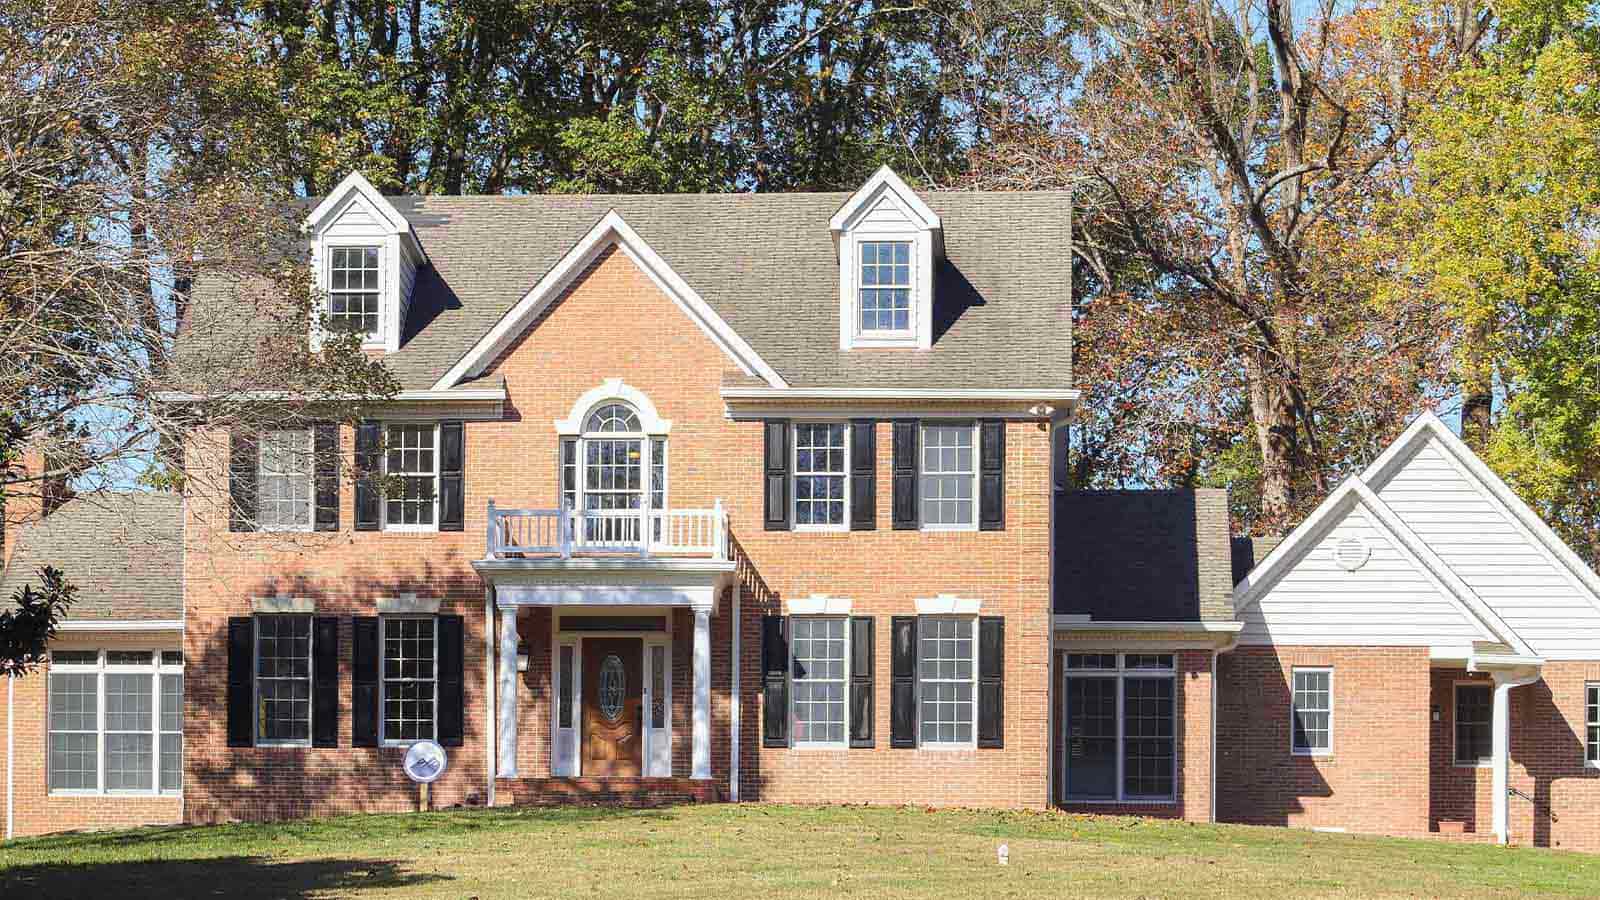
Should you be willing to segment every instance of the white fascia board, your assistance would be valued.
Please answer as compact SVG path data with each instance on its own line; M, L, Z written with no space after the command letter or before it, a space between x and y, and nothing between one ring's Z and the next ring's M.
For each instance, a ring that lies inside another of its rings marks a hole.
M410 224L386 198L358 171L352 171L324 197L318 205L304 220L304 227L309 231L315 232L324 221L337 211L342 210L349 195L355 191L389 227L392 233L401 234L410 232Z
M118 632L122 631L139 632L170 631L180 632L184 630L183 620L87 620L71 621L61 621L57 626L59 632Z
M866 209L885 191L891 192L909 215L918 220L919 226L925 230L942 231L942 222L936 213L888 166L884 165L836 211L829 221L830 230L836 234L848 230L857 216Z
M978 402L988 401L1003 402L1076 403L1082 394L1079 390L1067 388L1039 389L922 389L872 388L793 388L725 387L721 389L722 399L730 401L738 400L766 402L785 401L852 400L916 400Z
M1054 630L1086 632L1113 631L1134 632L1164 632L1232 634L1242 630L1244 623L1240 621L1223 620L1213 621L1173 621L1169 622L1151 621L1110 621L1087 619L1081 616L1067 614L1053 616Z
M1431 412L1424 412L1361 476L1369 484L1382 482L1410 458L1413 445L1429 437L1436 438L1448 457L1469 480L1475 483L1482 494L1542 549L1573 585L1596 609L1600 609L1600 576L1592 569L1495 473L1441 420Z
M502 385L495 388L401 390L390 398L369 398L354 394L337 394L333 393L311 394L283 391L250 391L226 393L213 396L176 391L159 392L154 396L158 402L167 403L197 402L207 400L254 401L297 401L304 402L369 400L373 402L504 402L508 396L506 388Z
M567 253L434 385L434 390L445 390L485 368L551 305L599 253L614 242L747 374L760 378L773 387L786 387L786 382L669 265L613 209L571 247Z

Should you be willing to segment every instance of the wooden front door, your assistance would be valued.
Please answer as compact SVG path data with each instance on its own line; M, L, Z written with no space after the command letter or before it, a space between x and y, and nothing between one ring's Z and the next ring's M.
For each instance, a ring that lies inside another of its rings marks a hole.
M582 751L581 772L584 776L638 776L642 774L644 734L643 711L643 641L638 638L585 638L583 645Z

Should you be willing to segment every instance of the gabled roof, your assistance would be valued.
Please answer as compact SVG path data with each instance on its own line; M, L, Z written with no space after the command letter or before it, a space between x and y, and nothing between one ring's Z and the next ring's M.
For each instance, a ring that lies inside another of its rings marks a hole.
M835 232L846 230L860 214L885 195L891 195L903 211L924 230L937 231L943 229L940 217L894 172L886 165L880 167L870 179L844 202L829 221L829 228Z
M410 222L358 171L352 171L314 207L304 220L307 231L315 231L322 223L335 217L346 208L349 203L359 201L395 234L410 232Z
M1070 194L1059 193L930 192L919 197L943 224L945 255L936 270L933 345L929 350L841 351L838 346L838 263L830 219L852 194L832 193L681 195L384 197L408 223L432 264L419 269L399 349L384 358L404 390L431 389L539 287L611 212L760 360L788 386L814 388L1055 390L1072 387ZM230 289L223 285L197 285L192 305L226 303Z
M634 231L616 210L610 210L490 329L432 386L436 390L446 390L482 373L511 342L524 332L603 251L615 244L722 349L744 374L760 378L771 387L786 387L784 380L730 326Z
M98 493L70 500L41 521L24 528L9 565L0 574L0 602L5 602L25 584L37 585L37 569L47 565L59 568L79 590L65 620L69 624L98 621L174 621L182 618L182 501L176 494L164 492L132 492L128 493Z
M1432 441L1450 455L1478 489L1491 498L1520 523L1538 544L1585 586L1590 601L1600 606L1600 580L1452 431L1431 412L1421 415L1380 457L1359 474L1346 480L1256 566L1234 589L1235 614L1255 603L1355 505L1365 509L1372 523L1409 556L1474 621L1480 624L1489 640L1504 643L1515 654L1528 657L1535 655L1524 640L1375 492L1412 456L1423 442Z

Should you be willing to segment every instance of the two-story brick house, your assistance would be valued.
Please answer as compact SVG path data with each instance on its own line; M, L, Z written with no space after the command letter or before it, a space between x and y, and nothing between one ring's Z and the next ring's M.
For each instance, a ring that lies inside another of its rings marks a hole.
M1071 376L1070 198L1057 194L919 193L885 169L850 195L384 197L354 174L304 216L311 265L334 325L359 331L402 389L354 428L318 421L314 405L264 430L200 429L185 446L189 471L228 491L75 499L27 529L8 528L1 596L51 562L86 587L43 673L6 684L6 832L411 809L418 799L399 762L413 741L434 739L450 754L433 805L562 801L761 800L1037 807L1416 834L1462 830L1592 849L1600 776L1600 581L1430 415L1279 545L1230 541L1224 491L1057 491L1051 459L1079 396ZM199 284L192 306L225 315L235 286ZM1512 809L1503 786L1537 799Z

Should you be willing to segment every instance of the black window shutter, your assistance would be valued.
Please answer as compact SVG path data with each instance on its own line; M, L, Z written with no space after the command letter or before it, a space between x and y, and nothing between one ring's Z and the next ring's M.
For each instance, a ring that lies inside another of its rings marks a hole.
M378 479L381 475L379 448L381 436L381 427L379 423L364 420L356 428L355 458L357 473L355 484L355 530L374 531L380 529L381 502Z
M851 530L874 530L876 526L876 441L875 420L852 420L850 431L850 483Z
M250 747L253 743L253 712L254 636L253 619L249 616L228 618L227 747Z
M874 676L875 668L874 619L868 616L850 618L850 692L849 696L850 748L874 748Z
M762 617L763 679L763 747L790 747L790 720L788 703L789 683L789 649L788 644L789 622L786 616L768 615Z
M377 617L356 617L353 621L352 714L352 742L354 746L378 746L380 621Z
M1005 422L1000 420L985 420L980 423L980 451L979 530L1005 530Z
M892 512L893 527L898 530L915 530L920 526L917 507L919 422L915 420L901 420L893 422L892 479L893 483Z
M1002 748L1004 725L1004 617L981 617L979 621L978 662L978 724L977 745L981 748Z
M440 423L440 507L439 530L444 531L462 531L464 524L464 429L462 421Z
M256 436L236 431L230 435L229 485L230 502L229 532L255 532L258 512L258 457Z
M464 734L464 628L463 617L458 615L440 615L437 621L439 692L437 712L438 740L441 745L449 747L462 747Z
M764 424L765 434L764 439L765 507L764 524L765 530L790 530L789 493L789 422L785 420L765 420Z
M895 748L916 748L916 707L917 623L916 616L894 616L891 621L892 638L891 657L891 730L890 747Z
M338 618L333 616L319 616L314 620L313 701L313 747L338 747L338 699L339 653Z
M335 532L339 530L339 426L335 423L319 423L314 428L315 502L315 531Z

